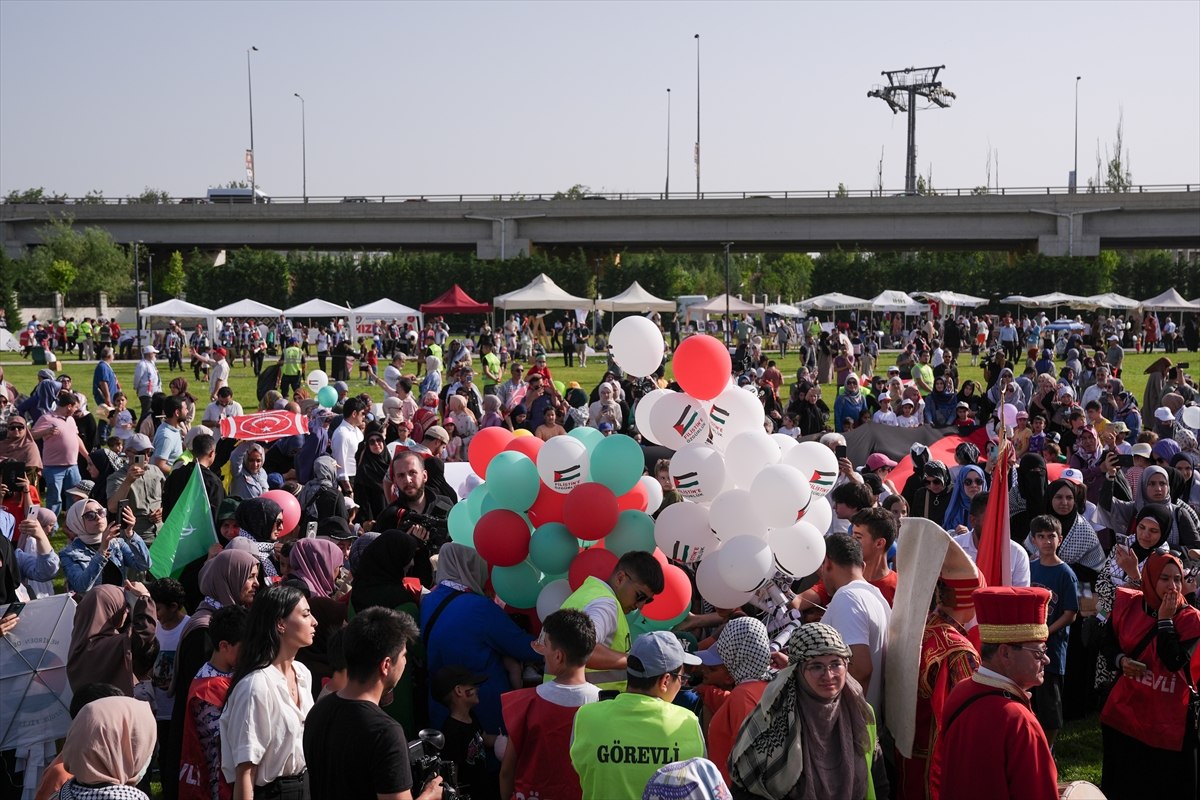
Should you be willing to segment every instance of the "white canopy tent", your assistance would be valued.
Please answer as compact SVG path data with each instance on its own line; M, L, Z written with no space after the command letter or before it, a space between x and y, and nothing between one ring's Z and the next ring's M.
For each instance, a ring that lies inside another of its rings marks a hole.
M212 310L180 299L173 299L145 307L138 312L143 318L158 317L174 319L184 318L189 319L204 319L210 337L218 331L217 324L218 314ZM144 322L144 327L148 327Z
M805 313L794 306L780 303L768 305L764 308L766 312L780 316L789 317L803 317Z
M1133 310L1140 306L1142 302L1114 293L1110 292L1085 298L1086 304L1079 306L1083 308L1119 310Z
M689 306L687 314L689 320L695 315L724 315L728 309L729 314L755 314L760 315L764 312L762 307L737 298L722 294L702 303Z
M506 310L562 310L587 309L593 308L593 300L572 296L558 286L543 272L523 288L495 297L492 302L495 307Z
M897 290L886 290L868 302L868 308L873 311L882 312L902 312L906 315L916 315L929 312L929 306L915 300L905 293Z
M833 292L800 301L796 304L798 308L805 310L830 311L862 309L868 307L869 301L837 292Z
M646 313L654 311L661 312L672 312L676 310L676 305L674 301L660 299L647 291L635 280L628 289L620 294L611 298L597 300L594 307L598 310L612 313L619 312L627 312Z
M1081 307L1080 304L1086 304L1087 301L1084 297L1057 292L1054 292L1043 295L1028 297L1022 305L1038 308L1053 308L1058 306Z
M1141 302L1141 304L1146 311L1200 311L1200 306L1183 298L1173 287L1172 288L1155 297Z
M282 311L286 317L303 318L336 318L344 316L351 312L347 306L340 306L330 302L319 299L314 299Z
M349 312L353 329L357 335L367 335L372 333L372 323L378 320L388 323L394 319L403 324L407 323L415 330L420 330L423 326L423 314L417 310L387 298L383 298L366 305L356 308Z
M253 318L260 321L264 319L277 317L283 313L281 309L250 299L244 299L217 309L212 313L224 317L230 317Z
M944 307L974 308L989 303L987 299L951 291L942 292L920 292L914 293L915 296L938 302Z
M1002 299L1000 302L1006 304L1015 304L1019 306L1030 306L1032 302L1032 297L1021 295L1011 295Z

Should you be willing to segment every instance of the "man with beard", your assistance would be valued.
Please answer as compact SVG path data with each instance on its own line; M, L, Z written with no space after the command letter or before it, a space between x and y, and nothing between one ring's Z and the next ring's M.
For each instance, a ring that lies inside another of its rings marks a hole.
M416 451L397 449L384 480L384 494L386 498L396 497L376 518L374 529L381 531L398 528L409 533L421 543L411 575L421 578L423 585L432 585L432 568L428 558L450 539L445 525L440 525L437 530L430 530L426 525L405 523L405 515L418 514L442 520L446 519L457 498L446 483L437 458L432 456L427 457ZM427 469L429 463L434 464L436 475L431 476Z

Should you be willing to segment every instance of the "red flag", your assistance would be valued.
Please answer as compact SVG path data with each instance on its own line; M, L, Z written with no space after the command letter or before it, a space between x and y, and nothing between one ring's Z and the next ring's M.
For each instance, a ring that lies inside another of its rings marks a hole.
M263 442L272 441L290 436L308 433L308 419L301 414L283 411L271 411L248 415L225 418L221 420L221 436L225 438L233 438L245 441L250 440Z
M1011 562L1009 492L1009 448L1001 441L1000 453L993 474L992 484L981 530L977 560L977 565L988 586L1011 586Z

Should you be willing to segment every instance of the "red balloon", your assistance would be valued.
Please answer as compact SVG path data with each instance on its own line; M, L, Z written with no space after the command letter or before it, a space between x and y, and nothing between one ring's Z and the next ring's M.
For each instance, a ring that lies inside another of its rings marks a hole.
M537 455L544 443L542 440L535 436L523 436L521 437L515 437L502 449L506 451L513 451L521 453L527 456L536 464L537 459ZM474 439L470 445L474 447Z
M481 429L471 440L469 451L469 463L478 477L486 479L486 469L493 457L504 449L514 438L513 433L505 428L497 426Z
M727 347L717 339L709 335L698 334L687 337L676 350L672 360L673 374L682 389L689 395L699 400L710 400L715 398L728 386L732 370L732 362Z
M282 508L284 523L280 538L289 534L294 531L300 520L301 510L297 497L290 492L280 489L266 491L260 496L272 500Z
M584 582L588 576L593 576L605 582L611 575L618 561L618 557L610 551L596 547L592 547L580 553L572 562L568 574L568 581L572 591L576 591Z
M601 539L616 527L620 511L616 497L608 487L598 483L583 483L569 492L563 505L563 522L572 533L579 538L590 541Z
M527 512L536 528L549 522L563 522L563 508L567 495L555 491L542 482L539 486L538 497ZM519 437L520 439L537 438L535 437Z
M495 509L484 514L476 524L474 531L474 545L481 558L493 567L506 567L518 565L528 557L531 532L528 524L523 517L515 512L503 509Z
M670 562L660 548L656 547L652 554L665 570L666 567L670 566Z
M620 511L631 510L646 512L649 499L648 491L640 480L630 491L625 494L618 497L618 506Z
M692 586L687 574L676 565L668 565L663 569L664 579L664 590L642 608L642 614L648 619L658 621L672 620L680 615L690 606L692 598Z

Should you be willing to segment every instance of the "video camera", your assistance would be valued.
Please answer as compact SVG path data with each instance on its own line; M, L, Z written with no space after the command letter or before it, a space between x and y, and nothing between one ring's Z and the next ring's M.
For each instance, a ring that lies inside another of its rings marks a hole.
M443 778L442 791L442 800L470 800L469 795L459 791L456 763L441 759L439 755L445 744L444 734L436 729L423 729L418 733L419 741L410 743L408 747L410 768L412 779L413 791L419 793L433 777L439 776Z
M397 529L407 533L415 526L422 526L429 532L430 542L437 547L449 540L448 518L432 516L411 511L404 511L397 523Z

